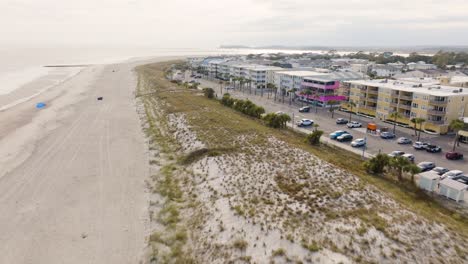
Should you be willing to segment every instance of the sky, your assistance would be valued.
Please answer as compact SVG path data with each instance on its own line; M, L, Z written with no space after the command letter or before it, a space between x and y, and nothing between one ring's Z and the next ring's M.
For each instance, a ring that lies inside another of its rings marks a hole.
M155 45L162 48L214 48L220 45L248 45L253 46L276 45L303 46L311 45L326 46L402 46L425 45L468 45L468 0L408 0L404 1L386 0L202 0L20 0L0 0L0 44L39 44L50 45L54 44L129 45Z

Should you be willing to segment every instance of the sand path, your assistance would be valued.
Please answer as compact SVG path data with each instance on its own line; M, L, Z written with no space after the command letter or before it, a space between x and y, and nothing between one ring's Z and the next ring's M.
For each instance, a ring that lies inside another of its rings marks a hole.
M116 65L98 66L84 71L71 80L41 96L49 102L49 107L38 114L30 115L31 106L20 106L0 114L0 124L11 124L0 135L0 147L6 154L0 157L0 164L5 164L0 169L0 263L138 263L143 250L146 230L148 200L144 180L148 178L148 165L145 143L134 105L133 94L136 82L132 69L136 63L125 63ZM8 160L13 154L26 159L21 165L13 169L5 171L8 164L14 162ZM104 96L104 101L97 101L96 96ZM46 133L39 137L37 133Z

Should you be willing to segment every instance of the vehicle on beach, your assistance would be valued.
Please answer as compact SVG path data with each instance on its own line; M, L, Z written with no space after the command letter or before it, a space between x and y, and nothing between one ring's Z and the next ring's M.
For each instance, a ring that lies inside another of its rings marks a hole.
M415 156L413 154L407 153L405 154L404 154L401 156L407 159L412 162L416 161L415 160Z
M350 134L346 131L342 130L337 130L339 131L336 131L332 133L330 133L330 139L338 139L336 138L344 134Z
M419 150L424 150L429 143L418 141L416 142L412 145L414 149Z
M402 156L406 153L402 151L393 151L387 155L390 157L393 157Z
M351 146L354 147L361 147L366 145L366 140L362 138L358 139L357 139L351 142Z
M463 155L462 153L450 151L451 152L447 152L445 156L447 158L445 159L454 160L459 160L463 159Z
M348 122L348 120L343 118L339 118L337 119L336 120L336 124L347 124Z
M412 142L412 140L408 138L404 137L401 137L397 139L397 143L400 144L404 145L407 144L411 144Z
M449 171L449 169L442 167L434 167L436 168L433 169L431 170L435 172L440 176Z
M422 162L420 162L417 166L421 171L422 172L428 171L434 169L436 167L435 163L426 161Z
M463 171L457 170L453 170L449 171L445 173L441 176L441 180L442 179L448 178L451 179L455 177L463 175Z
M384 139L391 139L395 138L395 134L394 134L390 132L382 132L380 135L381 138Z
M314 121L307 119L303 119L299 121L297 121L296 125L299 127L305 127L312 126L314 122Z
M299 112L305 113L306 112L310 112L310 107L309 106L306 106L299 108Z
M362 124L356 121L350 121L352 122L348 122L347 125L348 128L358 128L362 127Z
M427 145L425 148L427 152L433 153L437 153L442 151L441 147L434 145Z
M337 141L342 142L348 141L352 141L353 137L351 134L347 134L347 133L342 135L338 137L337 136Z

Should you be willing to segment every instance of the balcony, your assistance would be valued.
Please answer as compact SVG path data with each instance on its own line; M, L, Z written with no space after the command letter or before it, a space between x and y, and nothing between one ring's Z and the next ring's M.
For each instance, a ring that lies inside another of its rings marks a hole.
M400 95L399 99L400 98L402 100L412 101L413 99L413 97L411 96L406 96Z
M391 101L390 106L394 107L398 107L398 103L392 102Z
M359 108L363 109L372 110L376 110L376 107L374 106L360 106Z
M405 104L399 104L398 108L399 107L401 109L411 110L411 105Z
M370 90L370 88L367 92L368 94L372 94L377 95L378 94L378 90Z
M427 113L433 115L441 116L445 116L446 112L444 111L434 110L434 109L432 110L427 110Z
M446 105L448 101L446 100L438 100L433 99L429 100L429 103L433 105Z
M336 84L330 85L316 83L306 82L305 81L301 83L302 86L315 88L327 90L334 90L339 88L339 82L334 83Z
M427 120L426 122L431 124L438 125L443 125L444 123L444 121L442 120Z

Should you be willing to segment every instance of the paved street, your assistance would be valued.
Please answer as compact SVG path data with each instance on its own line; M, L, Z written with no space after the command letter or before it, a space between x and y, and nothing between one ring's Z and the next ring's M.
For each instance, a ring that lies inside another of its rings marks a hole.
M396 143L396 138L401 137L407 137L417 142L417 138L414 134L414 130L397 126L395 139L389 140L381 139L379 136L366 133L367 123L377 123L378 127L386 126L391 132L393 129L393 125L381 122L367 117L352 115L352 120L363 123L363 128L358 128L350 129L343 125L336 125L335 120L340 117L349 119L349 114L341 111L335 111L334 118L326 109L311 107L310 113L299 113L297 109L303 105L301 102L289 102L288 98L284 98L284 104L280 97L275 101L265 93L261 96L258 91L256 96L252 88L252 94L250 94L247 88L245 92L229 90L229 92L233 97L243 99L248 99L255 103L264 107L267 112L274 112L281 111L287 113L294 119L292 125L296 121L304 118L314 120L315 123L319 124L319 128L325 132L323 137L328 137L329 133L338 130L345 130L349 132L353 135L354 139L367 137L367 152L370 154L385 153L389 153L395 150L399 150L416 155L415 164L424 161L430 161L435 162L437 166L441 166L450 169L458 169L468 173L468 163L466 160L456 161L447 160L444 153L452 149L454 136L447 136L431 135L424 133L421 134L421 141L430 142L442 147L442 153L431 153L416 150L410 145L400 145ZM201 83L201 87L210 87L215 90L218 97L222 95L220 83L210 81L202 79L196 79ZM456 150L465 154L468 153L468 145L461 144ZM329 141L339 146L347 145L344 149L353 150L349 142L345 143L341 143L334 141ZM353 149L357 153L362 153L362 149ZM223 89L224 94L227 91ZM306 130L312 130L311 127Z

